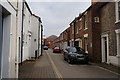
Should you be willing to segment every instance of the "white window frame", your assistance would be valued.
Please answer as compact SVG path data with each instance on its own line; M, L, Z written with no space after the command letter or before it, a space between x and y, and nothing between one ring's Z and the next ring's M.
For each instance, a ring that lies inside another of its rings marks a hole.
M84 16L85 20L84 25L85 23L84 28L84 30L87 30L88 28L88 20L87 16L88 18L87 11Z
M74 34L74 26L72 26L72 34Z
M82 28L82 18L78 21L80 21L80 26L79 30L83 29Z
M82 39L80 39L79 42L79 47L83 48L82 47ZM80 43L81 43L81 44L80 45Z
M99 17L94 17L94 19L95 23L99 23L100 21Z
M77 25L76 34L78 34L78 31L79 29Z
M116 23L120 22L118 9L118 3L120 0L116 0L115 5L115 9L116 13L115 11L116 15L116 22L114 23Z
M115 29L116 34L117 46L117 57L120 57L120 29L116 30Z
M88 44L88 34L84 34L84 42L85 52L88 53L89 46L88 48L89 45ZM87 43L85 43L85 39L87 39ZM87 45L87 46L86 47L86 45Z

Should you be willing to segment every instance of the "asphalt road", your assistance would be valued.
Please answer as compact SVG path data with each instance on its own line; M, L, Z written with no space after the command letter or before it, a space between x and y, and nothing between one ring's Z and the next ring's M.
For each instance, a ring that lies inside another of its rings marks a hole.
M52 50L46 50L43 55L44 57L44 54L48 54L45 56L48 56L50 62L53 69L55 73L57 78L90 78L88 79L99 78L97 79L101 78L105 79L108 78L112 80L115 80L112 78L118 78L118 75L113 73L113 72L105 70L106 69L102 69L97 66L90 64L70 64L65 61L64 62L63 55L60 53L52 53Z

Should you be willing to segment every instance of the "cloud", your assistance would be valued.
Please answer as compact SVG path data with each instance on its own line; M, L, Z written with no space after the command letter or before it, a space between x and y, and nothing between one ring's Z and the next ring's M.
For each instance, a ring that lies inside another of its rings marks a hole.
M29 4L33 12L34 13L38 15L42 18L44 29L44 33L46 36L47 37L54 34L54 35L58 35L57 36L64 30L68 27L69 27L69 25L73 19L77 16L78 16L78 14L82 12L87 9L90 5L90 2L29 2Z

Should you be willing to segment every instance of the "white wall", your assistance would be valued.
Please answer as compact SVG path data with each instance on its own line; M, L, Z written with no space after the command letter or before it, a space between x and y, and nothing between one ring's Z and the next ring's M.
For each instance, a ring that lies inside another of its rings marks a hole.
M30 51L31 57L35 57L35 50L38 50L38 28L40 23L39 22L38 18L34 16L32 16L31 21L31 30L32 34L31 39L32 37L31 43L32 47L31 45L31 50ZM36 42L35 40L36 38Z
M119 66L120 68L120 57L116 56L109 56L109 64L114 64L112 65Z
M31 14L26 5L24 5L24 14L23 27L23 42L24 40L23 47L23 61L30 59L29 58L29 48L30 44L29 35L29 31L31 31L30 28L30 20Z
M11 14L6 14L3 19L4 19L3 24L3 39L2 54L2 65L1 63L2 69L1 73L1 78L13 78L17 77L15 75L15 61L16 47L16 22L15 24L16 20L16 12L13 8L7 1L8 0L3 1L5 2L0 2L0 3L5 9L5 13L9 13Z

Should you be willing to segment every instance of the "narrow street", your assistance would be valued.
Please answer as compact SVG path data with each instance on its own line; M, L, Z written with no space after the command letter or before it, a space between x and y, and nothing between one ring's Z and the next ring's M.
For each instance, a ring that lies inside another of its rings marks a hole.
M92 78L96 78L96 80L100 78L103 78L108 79L109 77L109 80L119 80L117 79L112 79L114 78L118 78L118 75L115 74L111 72L101 69L98 67L94 65L90 64L68 64L65 60L64 62L63 55L59 53L52 53L52 50L46 50L45 52L44 50L43 56L36 60L37 61L32 60L34 61L28 61L24 62L24 64L20 67L20 71L19 78L88 78L88 79Z

